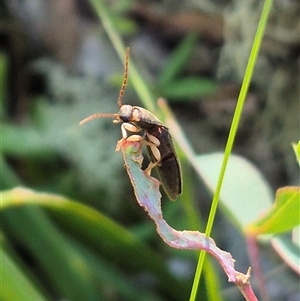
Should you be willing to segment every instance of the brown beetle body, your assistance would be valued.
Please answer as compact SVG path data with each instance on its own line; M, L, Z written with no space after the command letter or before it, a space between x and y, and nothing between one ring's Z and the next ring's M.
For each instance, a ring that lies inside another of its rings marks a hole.
M158 139L160 144L156 146L160 154L160 161L153 153L153 149L148 144L147 148L151 163L152 161L155 165L163 187L170 199L175 200L182 191L182 179L179 161L172 138L166 125L163 124L154 114L143 108L137 106L123 105L118 113L119 117L123 122L132 124L136 126L137 130L146 131L148 135L153 136Z
M166 127L156 116L147 110L141 107L128 105L122 105L118 113L119 117L123 122L127 122L129 123L131 122L136 124L137 126L146 130L156 125L157 126L162 126Z
M182 192L182 177L180 165L179 161L172 138L169 131L166 127L158 126L148 130L149 134L155 137L160 141L160 145L157 147L161 155L161 160L156 164L158 174L161 181L163 187L170 199L175 200ZM149 146L147 147L151 162L155 163L155 158Z
M157 167L157 171L166 194L174 201L182 191L182 179L180 166L178 157L176 153L172 138L166 125L165 125L153 114L147 110L141 107L122 104L122 99L127 82L128 66L129 52L129 48L127 48L127 52L124 71L124 78L121 90L118 98L119 112L115 114L94 114L81 121L80 125L95 118L110 117L116 118L112 121L115 123L123 122L121 126L122 135L122 139L133 141L139 141L147 146L148 153L150 159L150 163L146 170L149 174L154 167Z

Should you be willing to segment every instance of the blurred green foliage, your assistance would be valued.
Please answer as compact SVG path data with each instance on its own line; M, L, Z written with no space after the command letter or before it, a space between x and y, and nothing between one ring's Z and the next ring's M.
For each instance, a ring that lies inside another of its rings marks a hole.
M169 57L161 71L156 82L156 95L162 95L170 101L180 100L181 101L189 99L198 99L205 96L211 96L216 92L217 86L211 79L193 76L195 77L186 76L181 78L179 76L184 69L198 40L197 34L189 33L183 40Z
M3 53L0 57L1 145L1 258L3 282L3 301L35 300L58 300L64 298L70 300L187 300L190 291L193 276L190 272L196 265L195 253L170 249L158 238L153 225L136 203L124 169L121 154L113 152L115 145L120 136L120 128L108 119L100 119L79 128L78 121L94 112L117 112L116 100L118 93L106 83L101 84L95 79L72 76L64 69L44 60L32 67L49 76L48 80L52 94L32 98L26 115L18 123L8 113L7 82L9 58ZM239 160L227 173L233 181L225 185L224 194L221 199L226 217L241 231L244 223L271 200L264 192L269 188L262 176L247 161ZM215 91L216 85L212 80L198 77L183 77L182 70L195 45L196 37L191 33L182 41L166 63L156 83L155 92L175 100L209 95ZM184 193L179 201L172 203L167 201L163 203L164 217L177 229L196 229L204 231L202 219L194 202L194 192L197 188L195 179L186 164L191 158L184 158ZM223 273L208 260L205 265L205 271L198 295L197 300L222 300L220 279L225 279ZM210 190L214 192L216 180L220 167L220 154L212 154L211 158L196 155L196 169ZM124 27L117 25L127 33L135 31L135 23L127 22ZM115 11L123 11L126 2L124 7L115 7ZM117 24L125 24L118 17ZM227 241L225 234L221 233L221 237ZM240 170L244 172L242 182ZM151 104L157 107L153 98ZM243 207L243 215L239 206Z

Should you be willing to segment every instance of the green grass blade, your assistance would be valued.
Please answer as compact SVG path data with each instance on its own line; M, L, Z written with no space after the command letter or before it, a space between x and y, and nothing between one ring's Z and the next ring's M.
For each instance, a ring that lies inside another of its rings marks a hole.
M237 130L242 112L246 96L250 83L259 51L266 26L268 18L272 5L272 0L266 0L264 4L261 16L255 36L253 44L248 62L245 73L240 93L238 99L236 109L234 113L233 119L227 143L225 149L225 153L217 186L214 196L210 213L205 233L208 237L211 232L217 208L220 193L223 181L228 160L231 153ZM190 297L190 301L195 300L198 286L203 265L205 257L205 252L201 252L200 255L197 268L195 275Z
M198 99L201 97L205 97L213 95L217 90L217 84L210 80L205 78L197 77L185 77L185 78L174 80L168 85L163 86L161 89L161 94L168 99L172 99L172 101L176 100L180 100L182 102L183 99L192 98Z
M87 300L97 300L96 285L90 280L91 276L90 272L84 261L76 251L72 248L68 242L51 221L46 217L44 212L39 208L35 206L14 206L6 208L2 215L2 222L4 231L10 234L11 239L23 245L31 254L43 271L45 277L58 292L60 292L60 296L69 298L74 301Z
M23 301L45 301L47 300L29 280L10 257L2 247L1 248L1 294L1 300L10 301L22 300Z
M8 103L7 96L8 74L8 57L7 53L3 52L0 52L0 118L1 118L5 117L7 109L7 101Z
M89 283L91 269L87 267L86 263L74 248L70 247L68 240L62 238L60 233L52 229L55 226L82 243L91 250L104 254L106 258L119 262L127 270L140 272L146 271L158 278L160 288L175 300L188 294L187 287L169 272L163 259L149 247L140 241L129 232L109 218L87 206L56 195L41 193L21 188L17 188L2 193L2 202L0 206L2 217L6 218L5 230L13 229L18 235L31 249L47 265L45 269L56 275L54 269L63 267L64 276L57 280L63 279L68 282L59 287L60 283L56 284L59 290L65 289L65 285L75 283L82 276L81 284L75 287L79 289L83 284L87 290L93 282ZM81 268L80 272L74 267L74 272L69 275L74 263ZM49 218L44 221L41 216L46 214L41 208L45 209ZM78 294L77 299L73 296L72 300L83 300L82 295ZM43 253L47 245L47 254ZM27 224L26 228L21 226ZM91 300L86 298L87 293L84 300Z
M183 40L171 55L165 64L159 76L157 81L157 85L162 88L169 85L177 76L180 72L185 66L188 61L192 51L197 41L197 35L194 33L189 33Z
M94 8L100 19L102 23L104 28L121 60L123 62L125 58L125 50L126 48L119 34L115 28L114 24L113 19L110 12L107 8L107 4L102 0L90 0L90 2ZM135 90L143 104L150 111L154 112L156 107L153 95L149 87L149 86L143 78L133 62L130 58L129 67L129 78Z

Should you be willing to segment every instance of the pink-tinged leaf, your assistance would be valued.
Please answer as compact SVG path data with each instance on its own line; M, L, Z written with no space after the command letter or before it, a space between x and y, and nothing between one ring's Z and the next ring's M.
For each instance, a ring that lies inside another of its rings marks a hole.
M236 283L246 300L257 301L259 301L258 300L255 295L250 284L250 276L251 268L249 268L246 274L237 273L236 278Z
M255 236L261 234L276 234L284 232L290 230L296 226L300 223L299 219L300 205L300 187L285 187L277 190L275 199L275 203L271 206L267 212L254 222L249 224L245 229L246 233Z
M163 219L163 215L161 209L161 195L159 191L160 182L146 173L141 168L139 159L141 155L141 148L142 146L140 142L133 142L122 140L120 140L117 146L117 150L121 149L123 154L126 168L133 187L136 198L139 204L143 207L150 217L155 222L158 233L164 241L173 248L195 250L204 250L216 258L223 268L229 279L229 281L234 282L236 281L236 272L234 268L234 261L231 256L231 254L218 248L213 240L202 233L197 231L178 231L174 229Z

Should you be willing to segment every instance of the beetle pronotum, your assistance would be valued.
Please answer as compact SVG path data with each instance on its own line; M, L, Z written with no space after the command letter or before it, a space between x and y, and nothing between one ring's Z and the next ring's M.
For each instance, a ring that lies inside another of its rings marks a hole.
M147 110L138 106L124 105L122 104L122 100L127 83L128 75L129 53L130 51L129 46L126 51L126 57L124 69L124 77L123 81L117 102L120 109L118 113L106 113L94 114L82 120L79 124L83 124L91 120L98 118L116 118L112 121L115 123L123 122L121 126L122 139L130 141L139 141L147 146L150 159L149 166L145 169L149 174L154 167L156 167L163 187L170 199L175 200L182 191L182 179L180 166L178 157L176 153L172 138L166 125L161 122L156 116Z

